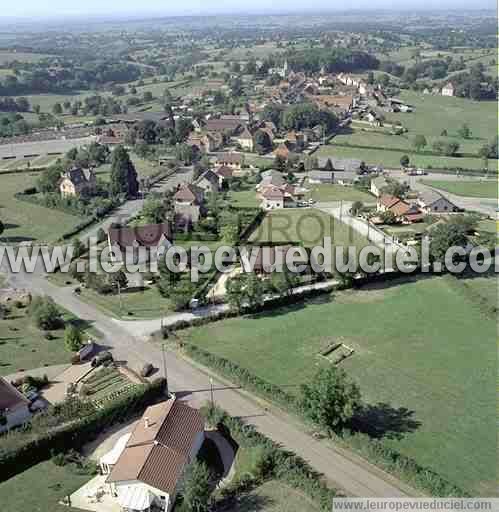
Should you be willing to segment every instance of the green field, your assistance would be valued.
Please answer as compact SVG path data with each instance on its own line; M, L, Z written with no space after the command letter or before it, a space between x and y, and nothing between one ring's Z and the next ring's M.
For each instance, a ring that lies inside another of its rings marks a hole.
M366 203L375 203L375 197L367 193L357 189L352 186L345 186L333 184L316 184L318 185L308 184L304 186L310 190L306 198L311 198L319 202L342 201L360 201Z
M320 148L315 156L326 158L331 157L349 159L358 159L363 161L370 165L380 165L386 168L400 168L400 158L408 153L401 151L394 151L381 149L361 148L351 148L343 146L327 145ZM451 157L414 154L409 154L411 166L425 168L448 169L460 168L463 169L475 169L479 170L483 169L483 162L481 158ZM489 169L497 169L498 165L498 160L489 160Z
M357 122L353 127L335 136L331 141L332 144L362 146L379 149L383 148L398 149L408 152L416 152L411 142L415 134L407 133L400 135L391 134L389 131L384 131L380 128L375 130L369 129L362 130ZM445 137L437 136L427 136L427 145L424 149L431 152L433 143L437 140L442 140L446 142L458 142L460 145L459 152L472 154L476 154L485 141L478 139L465 139L454 136ZM451 129L447 132L451 135Z
M489 198L497 198L498 190L498 181L451 181L423 180L428 185L440 189L453 194L470 197Z
M59 501L71 494L91 479L89 475L79 474L73 464L62 467L57 466L51 461L46 461L38 464L8 480L0 484L0 496L2 496L2 512L18 512L22 511L37 512L72 512L78 510L59 504Z
M0 66L8 62L17 61L22 62L33 63L38 62L43 59L50 57L50 55L44 54L32 53L24 52L10 51L0 50Z
M268 212L259 227L251 234L249 241L255 243L266 243L271 242L276 243L289 242L300 243L306 247L312 247L323 243L323 238L329 235L332 239L332 245L354 245L360 249L367 244L367 240L349 227L327 214L315 209L309 208L305 209L281 209Z
M263 378L292 392L297 392L299 384L310 379L321 365L331 364L318 355L320 349L338 340L355 349L354 355L343 362L343 367L359 384L365 401L371 404L387 403L395 415L409 416L414 428L414 432L400 432L401 440L383 423L379 426L387 429L385 442L426 466L433 468L456 483L482 495L489 495L496 491L496 323L494 318L485 314L467 287L453 277L424 279L392 286L339 293L329 301L314 301L255 315L226 320L181 332L182 337L218 355L234 361ZM399 408L408 408L405 414Z
M161 296L155 285L141 290L134 289L126 290L121 293L121 302L122 306L120 310L120 299L118 294L101 295L94 291L89 289L83 289L80 298L84 301L89 303L117 318L128 318L132 320L135 318L157 318L172 312L172 308L170 302Z
M432 137L438 137L445 128L450 136L455 134L462 124L467 122L472 132L472 137L480 139L484 142L488 142L497 132L497 103L493 101L474 101L464 98L436 96L408 91L402 91L399 98L416 108L413 113L394 113L386 115L388 121L400 121L409 131L408 135L421 134Z
M71 353L64 347L64 329L50 331L53 338L49 340L44 337L44 332L37 328L29 317L26 308L19 309L12 305L9 315L0 321L0 375L8 375L23 370L28 370L41 367L60 364L69 364ZM84 329L92 336L98 337L98 333L85 322L77 319L71 313L65 313L63 317L66 322L73 323Z
M278 481L268 481L249 493L242 496L239 501L236 507L227 509L227 512L301 512L305 511L310 512L315 512L321 510L319 506L301 493L285 484Z
M23 201L17 200L14 196L15 192L20 192L29 187L35 186L37 174L33 173L3 175L1 178L0 197L0 217L6 229L0 236L0 241L13 243L25 241L41 241L52 242L56 240L64 233L72 229L84 219L53 209L47 208Z

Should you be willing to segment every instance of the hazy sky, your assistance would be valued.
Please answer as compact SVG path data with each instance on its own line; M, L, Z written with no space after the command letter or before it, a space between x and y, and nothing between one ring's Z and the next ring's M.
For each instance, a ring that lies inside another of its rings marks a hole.
M392 8L398 10L406 8L431 8L435 9L454 8L468 8L472 9L485 8L496 9L496 0L343 0L308 0L304 2L300 0L253 0L246 2L239 0L183 0L179 2L171 0L84 0L83 2L67 0L0 0L5 5L0 11L0 17L21 17L76 15L84 14L89 15L111 14L122 15L158 14L169 15L245 12L272 10L290 11L304 9L333 9Z

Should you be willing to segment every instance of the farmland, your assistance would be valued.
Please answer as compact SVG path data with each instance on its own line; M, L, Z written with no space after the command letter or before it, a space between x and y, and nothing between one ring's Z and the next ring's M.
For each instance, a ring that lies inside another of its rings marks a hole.
M13 243L25 241L56 241L63 233L72 229L81 222L81 218L56 210L47 208L16 199L13 195L35 185L37 177L36 173L2 175L2 185L0 189L0 214L6 230L0 235L0 241Z
M297 392L299 384L310 379L320 365L330 364L318 355L319 350L337 339L355 349L354 355L342 363L347 372L359 383L364 399L371 404L385 403L394 408L407 408L407 414L414 422L414 431L386 437L384 442L434 469L461 486L486 495L495 489L495 415L496 401L495 390L496 330L495 319L485 314L469 290L452 277L419 280L392 286L339 293L328 301L311 301L302 305L216 323L182 332L181 337L218 355L234 361L263 378L292 392ZM480 325L480 336L476 336L476 325Z
M471 197L488 198L492 198L497 197L498 189L498 185L497 181L448 181L428 180L424 180L424 183L428 185L456 195Z
M342 146L329 145L323 146L317 151L316 156L325 158L330 157L349 159L359 159L364 161L370 165L380 165L385 168L400 168L400 158L408 153L404 151L394 151L386 149L365 148L353 148ZM455 157L451 157L415 154L408 154L410 158L410 164L417 167L443 169L453 169L457 168L483 170L483 162L481 158ZM497 168L497 160L489 160L489 169Z

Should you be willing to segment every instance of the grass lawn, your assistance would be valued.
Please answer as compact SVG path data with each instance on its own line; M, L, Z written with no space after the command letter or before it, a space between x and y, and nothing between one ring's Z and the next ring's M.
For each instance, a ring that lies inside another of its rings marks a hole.
M367 240L352 229L327 214L315 209L309 208L305 209L281 209L268 212L260 225L251 235L249 239L250 242L272 242L276 243L287 242L301 243L305 246L311 247L323 243L324 236L331 236L334 245L352 244L360 248L367 244Z
M498 192L498 183L496 180L484 181L449 181L423 180L428 185L440 189L453 194L470 197L489 198L497 198Z
M230 205L236 207L259 207L260 203L256 196L256 192L254 188L248 190L234 191L230 191L228 194L228 200Z
M475 296L459 281L451 276L425 279L383 288L339 293L329 301L323 299L259 314L226 320L183 331L180 336L218 355L232 360L272 383L283 386L290 392L297 392L299 384L310 379L321 365L331 364L317 355L320 349L340 339L355 350L354 355L340 363L359 384L365 401L371 404L387 403L396 410L394 415L407 416L416 423L414 432L393 432L397 427L381 424L388 430L383 441L417 460L420 464L431 467L454 482L481 495L491 495L496 489L496 379L496 319L485 314ZM409 412L405 413L398 408L407 408Z
M24 241L44 241L51 242L57 240L63 233L72 229L84 219L57 210L48 208L15 199L14 194L36 184L37 173L8 174L1 177L0 198L0 215L6 230L0 235L0 241L6 243L14 243Z
M257 510L261 512L301 512L305 511L315 512L320 510L320 507L306 496L285 484L279 481L268 481L249 493L241 497L236 507L228 509L228 512L253 512Z
M22 511L37 512L72 512L77 510L60 504L59 501L76 490L90 480L90 476L83 474L79 474L73 465L67 465L63 467L56 466L53 462L47 461L36 465L27 470L0 484L0 494L2 498L2 512L18 512Z
M69 364L71 353L64 347L64 329L50 331L55 339L48 340L44 337L43 332L37 328L28 316L26 308L20 309L12 306L9 316L0 321L0 375L6 375L14 373L22 369L26 370L58 364ZM63 318L67 322L72 322L84 329L92 336L98 336L98 332L94 330L86 323L77 319L70 313L65 313Z
M402 156L406 154L403 150L398 151L394 151L383 149L361 148L352 148L343 146L327 145L320 148L315 155L322 157L350 158L363 160L370 165L381 165L386 168L400 168L400 160ZM483 161L479 158L437 156L416 154L409 154L411 165L424 168L437 168L444 169L448 168L475 169L483 169ZM495 169L497 166L497 160L489 160L489 169Z
M305 199L311 198L318 202L341 201L360 201L366 203L374 203L377 199L368 193L360 190L352 186L345 186L333 184L316 184L318 185L308 184L304 186L310 190L310 192Z
M94 291L89 289L83 289L79 297L84 301L93 305L117 318L128 318L131 320L138 318L157 318L173 311L169 300L162 297L155 286L151 286L144 289L131 289L128 291L122 291L121 295L122 307L120 312L120 300L118 294L101 295Z
M400 98L415 107L415 111L411 113L394 113L386 115L388 122L400 121L410 132L406 135L423 134L432 137L439 137L443 129L447 130L448 134L454 136L463 123L468 123L474 138L482 139L480 143L488 142L497 131L497 107L495 101L474 101L464 98L427 95L410 91L401 91Z

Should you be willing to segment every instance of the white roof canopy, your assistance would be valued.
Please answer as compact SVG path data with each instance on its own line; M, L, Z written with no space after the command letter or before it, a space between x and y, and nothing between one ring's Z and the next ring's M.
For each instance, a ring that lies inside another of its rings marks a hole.
M149 509L156 498L145 486L138 484L139 485L121 486L117 487L118 501L120 506L126 509L136 510L140 511Z
M128 441L132 433L127 433L119 438L112 450L105 454L100 460L100 464L111 465L115 465L118 459L125 448Z

